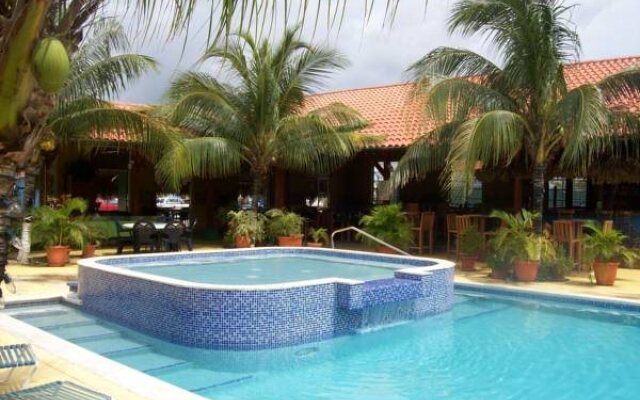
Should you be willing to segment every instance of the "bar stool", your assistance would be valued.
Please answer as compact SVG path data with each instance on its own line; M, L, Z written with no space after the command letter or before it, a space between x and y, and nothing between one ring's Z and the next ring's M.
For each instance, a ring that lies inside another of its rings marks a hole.
M576 235L575 225L573 221L569 220L557 220L553 222L553 235L557 242L568 247L569 255L572 260L576 263L579 271L580 271L582 267L581 263L582 259L582 243L581 239L578 239Z
M447 253L451 253L451 236L456 240L458 232L457 229L457 224L456 220L457 216L456 214L446 214L445 234L447 238Z
M412 230L414 234L414 239L417 234L417 246L410 247L410 249L418 249L419 254L422 255L424 247L428 247L430 255L434 250L435 217L435 212L422 212L420 215L420 219L418 227L413 226ZM428 235L428 246L424 246L424 241L425 235Z
M460 244L459 246L460 241L459 239L461 234L471 227L471 226L475 226L474 223L473 217L465 215L460 216L456 216L456 260L460 259Z

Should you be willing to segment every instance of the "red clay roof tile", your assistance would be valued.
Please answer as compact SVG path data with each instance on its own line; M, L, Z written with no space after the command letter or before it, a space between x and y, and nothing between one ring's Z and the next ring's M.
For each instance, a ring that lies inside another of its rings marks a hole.
M307 97L307 109L311 110L337 102L342 103L356 110L371 124L361 132L366 134L384 137L383 141L377 144L376 147L389 148L406 147L422 134L434 128L434 121L426 120L419 101L411 99L413 84L405 83L390 85L344 90L312 95ZM596 83L608 76L619 72L633 65L640 65L640 56L581 62L565 66L565 77L569 90L584 84ZM629 99L613 105L636 112L640 112L640 99Z

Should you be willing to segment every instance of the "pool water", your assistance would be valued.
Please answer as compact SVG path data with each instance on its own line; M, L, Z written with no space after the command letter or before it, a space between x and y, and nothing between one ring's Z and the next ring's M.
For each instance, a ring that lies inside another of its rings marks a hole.
M201 283L227 284L231 285L264 284L309 280L334 277L361 281L388 278L393 277L394 269L388 264L367 262L361 263L346 261L342 258L325 257L283 256L261 256L259 257L241 257L204 263L181 261L177 266L175 260L163 263L156 261L149 265L137 264L132 270L165 277Z
M402 325L300 346L258 351L211 351L181 347L133 332L63 305L36 306L4 310L17 318L110 358L211 399L335 399L356 400L383 399L387 400L414 399L638 399L640 385L640 315L500 298L459 293L452 311Z

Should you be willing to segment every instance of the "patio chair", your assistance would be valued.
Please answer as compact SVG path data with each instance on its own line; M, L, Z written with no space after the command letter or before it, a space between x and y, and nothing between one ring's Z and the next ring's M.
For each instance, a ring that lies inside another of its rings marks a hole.
M579 271L581 268L582 240L577 237L576 232L576 224L571 220L557 220L553 222L553 235L557 242L567 246L570 258L577 264Z
M609 232L613 230L614 228L614 221L612 220L606 220L604 221L603 222L603 231L605 232Z
M139 221L134 224L132 231L133 233L133 248L135 253L139 253L144 246L151 252L158 250L158 234L157 230L152 222L148 221Z
M457 233L458 235L457 226L457 221L456 223L457 215L455 214L446 214L445 234L447 238L447 253L451 253L451 238L457 239Z
M459 260L460 256L460 235L472 226L472 225L478 227L474 223L472 216L462 215L460 216L456 216L456 260Z
M182 238L184 233L186 229L185 225L180 221L172 221L174 222L167 223L162 231L161 243L164 250L171 251L180 251L181 249Z
M115 239L117 248L117 254L122 254L123 250L125 246L133 246L132 236L129 230L124 229L120 221L114 220L116 228L116 235Z
M2 384L6 384L18 368L29 367L31 368L29 374L22 385L27 384L37 369L37 358L30 344L13 344L0 346L0 370L8 369L8 372L0 382Z
M182 236L182 240L185 244L186 245L188 250L191 251L193 250L193 233L196 226L198 222L198 218L194 218L186 227L186 228Z
M418 249L419 254L422 255L425 247L427 247L431 255L434 250L435 217L435 212L422 212L420 214L419 223L417 227L413 227L412 230L415 236L417 236L417 246L411 247L409 249ZM425 245L424 240L428 234L428 245Z
M109 400L113 398L108 395L94 391L77 384L67 381L55 381L49 383L17 391L0 396L0 400L87 400Z

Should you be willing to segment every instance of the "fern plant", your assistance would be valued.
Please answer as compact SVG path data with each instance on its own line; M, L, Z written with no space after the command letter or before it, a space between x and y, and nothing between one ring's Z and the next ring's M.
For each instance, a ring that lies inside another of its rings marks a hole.
M412 227L405 212L403 212L400 204L392 204L374 207L370 214L366 215L361 218L360 223L366 232L390 244L400 248L407 248L413 241ZM358 238L369 245L377 245L377 243L363 235L358 234Z
M56 208L45 206L35 209L34 214L34 220L32 228L33 241L48 246L84 246L85 238L90 237L90 229L80 215L85 212L87 208L87 204L86 200L79 198L73 198L64 202L60 208Z

